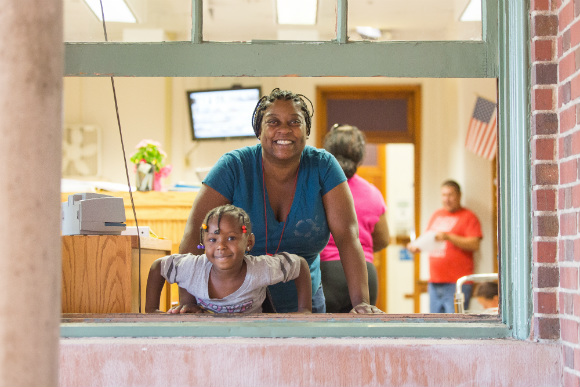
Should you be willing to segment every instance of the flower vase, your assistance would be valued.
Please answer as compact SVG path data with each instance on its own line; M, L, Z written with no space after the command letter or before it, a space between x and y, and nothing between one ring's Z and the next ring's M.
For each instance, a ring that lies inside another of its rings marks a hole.
M153 187L155 170L154 165L142 162L137 165L136 174L136 185L138 191L149 191L153 190Z

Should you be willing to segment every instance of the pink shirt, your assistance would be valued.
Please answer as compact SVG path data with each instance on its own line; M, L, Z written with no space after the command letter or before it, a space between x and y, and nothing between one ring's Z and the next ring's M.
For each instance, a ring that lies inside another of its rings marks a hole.
M386 212L386 206L382 195L378 188L368 182L356 174L347 181L354 200L354 205L359 227L359 237L365 256L366 261L373 263L373 244L372 235L375 225L378 221L380 216ZM328 244L320 254L321 261L332 261L340 259L337 247L331 234Z

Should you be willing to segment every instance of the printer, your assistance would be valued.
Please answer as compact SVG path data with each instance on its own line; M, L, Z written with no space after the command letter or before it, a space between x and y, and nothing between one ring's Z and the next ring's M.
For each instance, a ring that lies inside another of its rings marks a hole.
M115 197L107 195L94 193L78 193L69 195L67 203L63 201L61 211L62 235L120 235L126 228L126 219L123 198Z

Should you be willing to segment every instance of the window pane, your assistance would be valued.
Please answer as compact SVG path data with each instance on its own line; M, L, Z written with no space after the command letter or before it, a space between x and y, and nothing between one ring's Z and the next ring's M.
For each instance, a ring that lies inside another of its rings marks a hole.
M481 21L459 21L469 2L480 3L480 0L408 0L404 1L394 0L375 0L373 1L350 1L348 7L348 32L349 40L354 41L366 40L375 41L418 41L441 40L481 40L482 32ZM481 9L481 4L475 4L475 9Z
M149 0L125 0L130 13L135 17L136 22L114 22L115 15L106 13L111 4L122 3L120 0L102 0L105 14L108 42L150 42L191 40L191 0L173 0L169 1ZM64 0L64 34L66 42L101 42L105 41L102 23L100 19L100 0ZM88 3L94 3L97 7L96 13L91 10Z
M203 23L203 37L205 41L237 41L270 40L320 41L335 39L336 13L336 0L319 0L316 8L315 24L279 24L277 13L277 0L217 0L204 2ZM298 6L298 15L306 16L307 4L312 0L285 1L291 6ZM280 17L288 16L286 12Z

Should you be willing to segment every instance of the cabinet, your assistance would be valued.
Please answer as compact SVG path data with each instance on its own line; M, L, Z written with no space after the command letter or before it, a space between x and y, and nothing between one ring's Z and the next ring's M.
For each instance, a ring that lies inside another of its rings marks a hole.
M141 299L141 309L144 313L146 284L150 266L155 259L171 254L172 241L148 237L141 237L141 256L139 260L139 241L137 236L113 235L75 235L62 237L62 313L139 313L139 295ZM170 288L166 282L161 297L160 309L167 310L170 304Z

